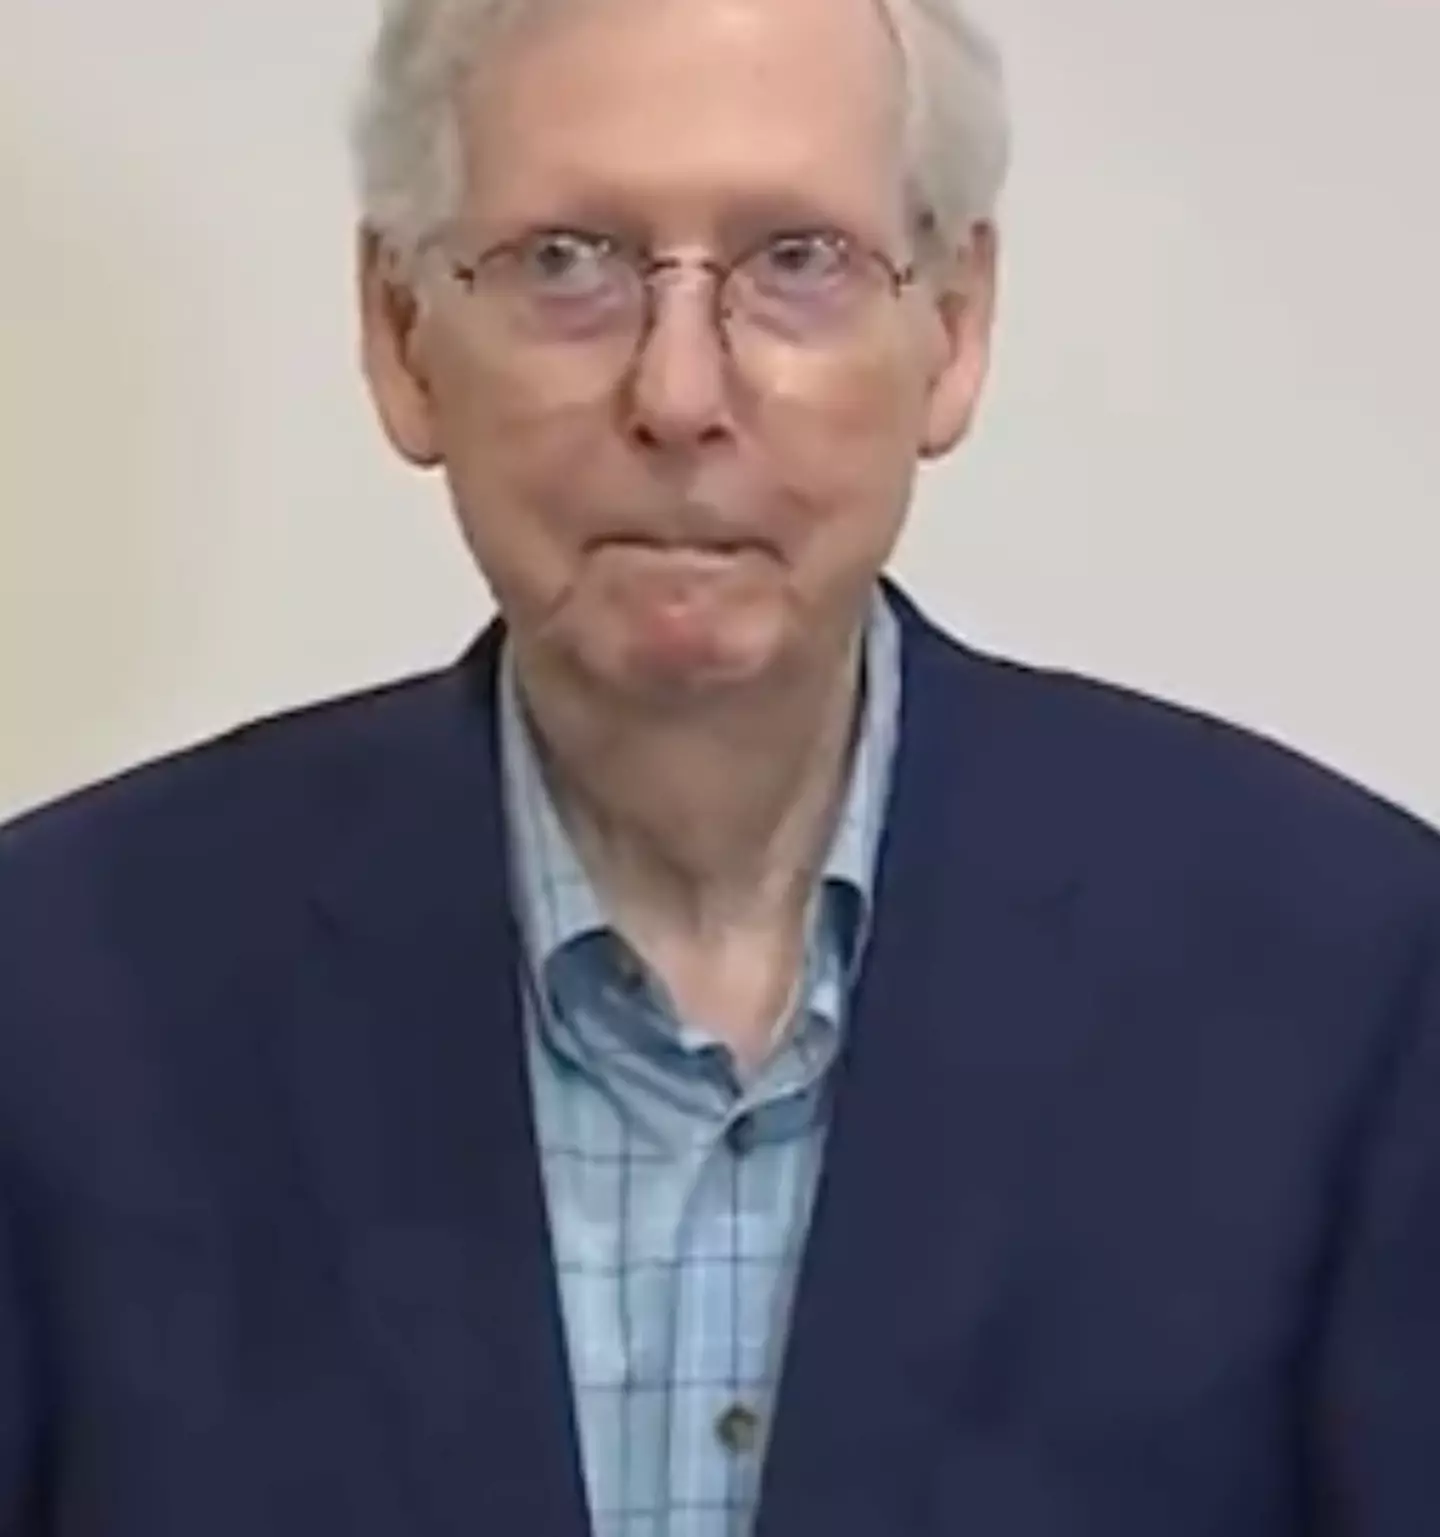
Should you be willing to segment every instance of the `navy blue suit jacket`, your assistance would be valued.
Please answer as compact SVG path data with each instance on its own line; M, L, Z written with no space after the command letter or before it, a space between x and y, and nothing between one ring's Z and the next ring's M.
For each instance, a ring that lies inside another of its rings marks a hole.
M1422 1537L1440 1530L1440 841L1418 824L1300 760L1208 721L1086 682L990 660L955 645L902 602L907 703L874 932L838 1082L833 1132L794 1315L762 1499L758 1537ZM494 747L496 631L454 670L252 728L28 818L0 836L0 1525L2 1537L585 1537L584 1500L524 1067Z

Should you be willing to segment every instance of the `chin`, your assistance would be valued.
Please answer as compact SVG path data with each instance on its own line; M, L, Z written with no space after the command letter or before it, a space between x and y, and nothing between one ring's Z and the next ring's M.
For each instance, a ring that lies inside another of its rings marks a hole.
M597 638L588 650L588 669L616 691L639 697L694 697L758 684L777 673L791 649L786 627L777 616L747 613L727 622L714 617L708 623L645 622L641 615L628 615L619 633Z
M543 637L552 655L568 655L570 665L602 691L622 696L680 699L755 685L782 670L803 636L804 627L783 567L774 558L749 552L729 558L624 546L606 549L584 563L550 610Z

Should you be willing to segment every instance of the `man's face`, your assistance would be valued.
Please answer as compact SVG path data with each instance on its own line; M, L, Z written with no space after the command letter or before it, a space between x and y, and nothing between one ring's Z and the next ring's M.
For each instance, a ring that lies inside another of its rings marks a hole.
M562 7L508 36L469 83L462 118L467 200L423 272L419 308L397 304L369 250L365 287L367 366L391 439L413 461L443 464L467 539L524 655L622 693L675 695L773 677L849 634L900 530L918 458L948 449L966 429L982 377L994 271L990 240L897 290L889 278L916 258L914 221L904 195L902 67L874 0L607 0ZM633 336L589 290L591 269L611 238L625 251L727 263L758 249L762 285L783 322L736 305L728 322L716 316L715 274L698 267L653 277L654 302ZM864 297L830 314L823 276L833 235L870 275ZM515 240L522 245L466 283L449 266Z

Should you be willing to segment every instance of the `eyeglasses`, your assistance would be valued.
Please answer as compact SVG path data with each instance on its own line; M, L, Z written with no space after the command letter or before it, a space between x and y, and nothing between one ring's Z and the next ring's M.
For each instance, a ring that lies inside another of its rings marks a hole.
M558 352L589 361L610 378L627 366L655 325L659 281L687 270L709 278L711 320L729 355L754 368L781 353L831 359L863 342L878 314L917 280L916 264L898 265L884 253L835 230L796 230L770 235L729 262L706 257L659 256L607 234L558 227L494 245L470 262L449 261L449 273L475 300L483 339L517 362L529 358L554 362Z

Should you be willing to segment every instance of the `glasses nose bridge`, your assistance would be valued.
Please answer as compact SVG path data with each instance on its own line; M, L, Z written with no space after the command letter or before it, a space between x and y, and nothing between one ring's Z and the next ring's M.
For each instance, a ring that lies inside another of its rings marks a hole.
M666 288L684 288L686 278L697 286L703 278L709 309L709 317L720 341L728 348L728 315L725 300L727 282L731 269L715 257L700 255L692 256L672 255L651 258L636 270L643 292L644 314L639 342L642 346L652 335L660 315L661 297Z

